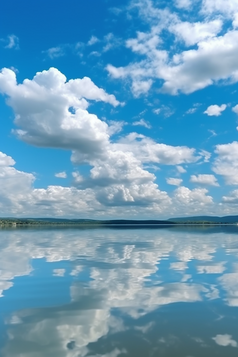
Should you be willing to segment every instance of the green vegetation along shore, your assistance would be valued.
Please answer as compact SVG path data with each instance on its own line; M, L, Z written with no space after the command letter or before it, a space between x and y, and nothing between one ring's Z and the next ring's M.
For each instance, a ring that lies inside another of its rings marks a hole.
M215 217L213 216L201 216L199 217L187 217L173 218L166 220L102 220L80 219L71 219L49 218L6 218L0 218L0 227L25 227L48 226L78 226L82 227L113 226L149 226L154 226L161 225L165 226L184 225L238 225L238 216Z

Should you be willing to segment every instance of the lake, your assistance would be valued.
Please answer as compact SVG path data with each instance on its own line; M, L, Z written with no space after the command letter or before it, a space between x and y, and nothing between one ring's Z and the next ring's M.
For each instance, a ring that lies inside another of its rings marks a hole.
M177 357L185 357L238 356L238 227L178 227L155 229L104 228L92 229L58 228L40 229L0 229L0 357L36 357L41 356L94 357L152 357L156 356Z

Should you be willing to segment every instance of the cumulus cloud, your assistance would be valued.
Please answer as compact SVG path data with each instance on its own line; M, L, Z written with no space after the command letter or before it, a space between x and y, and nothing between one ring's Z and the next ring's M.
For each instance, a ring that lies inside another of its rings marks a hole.
M186 46L190 46L194 45L203 40L214 37L221 31L222 27L222 21L220 20L214 20L210 22L203 22L205 23L199 22L192 23L188 22L179 22L175 24L171 25L170 30L172 32L178 37L176 38L183 40Z
M202 206L213 203L213 200L211 196L207 196L208 190L203 188L196 188L192 190L186 187L182 186L176 189L174 193L175 199L175 200L179 201L182 205L188 205L193 206L193 205L197 206L197 207L199 211L199 206Z
M0 152L0 167L3 166L11 166L15 165L15 161L11 158L13 157L8 156L4 153Z
M166 180L167 184L176 186L180 186L180 185L183 181L182 179L176 178L167 178Z
M60 178L67 178L67 175L65 171L61 172L57 173L56 172L55 177Z
M66 83L66 77L59 71L55 68L50 68L48 71L38 72L32 80L25 79L22 84L17 84L15 74L12 70L4 68L0 75L0 91L8 96L8 104L14 109L15 115L15 124L22 129L15 131L20 139L34 145L39 146L71 149L75 149L81 152L82 156L87 156L102 152L102 148L108 144L109 136L107 132L108 128L107 124L98 119L96 115L88 113L87 108L91 100L107 102L114 106L121 104L116 99L114 95L107 94L103 89L98 87L87 77L80 79L70 80Z
M207 108L205 112L204 110L204 114L207 114L209 116L220 116L222 112L226 109L227 106L224 104L220 105L222 106L214 105L212 105Z
M238 113L238 104L236 105L232 108L232 111L236 113L237 115Z
M183 146L172 146L164 144L157 143L153 140L141 134L134 133L130 133L125 137L120 139L114 146L119 150L126 151L130 151L134 153L136 158L141 160L143 163L147 163L151 162L163 164L168 165L180 165L178 164L197 162L202 156L196 156L194 149Z
M222 176L225 180L226 184L231 185L238 185L238 142L234 141L234 142L226 144L218 145L216 146L215 153L218 155L213 164L213 171L217 174Z
M219 6L212 1L202 2L197 5L201 5L198 20L193 22L183 21L179 18L179 14L171 13L168 9L158 8L151 0L141 0L134 5L138 10L139 16L150 25L150 30L146 32L138 31L136 36L126 41L126 47L130 48L132 52L136 54L135 60L123 67L116 67L109 63L106 68L113 78L130 79L132 92L136 96L143 94L147 94L151 87L152 81L159 79L156 84L162 92L175 95L181 92L188 94L214 84L219 83L237 82L238 78L238 67L236 59L238 54L238 31L225 26L227 18L237 20L235 13L236 6L232 0L228 1L227 7L218 0ZM166 37L172 34L174 35L173 46L166 47ZM138 83L148 83L143 88L142 92L135 92ZM189 2L184 1L180 1L176 4L187 6ZM178 40L188 47L184 49L184 46L178 46ZM138 55L142 57L138 60ZM212 2L214 6L210 6ZM210 11L214 11L213 15Z
M190 180L190 182L195 183L200 185L204 185L219 186L219 185L215 176L214 175L206 174L201 174L197 175L191 175Z
M232 339L232 336L227 334L222 335L220 334L216 335L216 336L212 338L218 345L226 347L227 346L238 347L238 345L236 341Z
M230 194L222 197L223 202L230 204L238 204L238 190L233 190L233 191L229 193Z

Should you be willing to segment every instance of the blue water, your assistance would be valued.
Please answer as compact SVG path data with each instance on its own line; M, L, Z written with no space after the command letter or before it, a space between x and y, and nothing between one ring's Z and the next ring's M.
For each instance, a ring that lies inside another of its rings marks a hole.
M0 230L0 357L13 357L63 356L72 357L118 357L122 356L141 357L167 356L184 357L238 356L238 229L234 227L220 228L172 228L159 229L18 229Z

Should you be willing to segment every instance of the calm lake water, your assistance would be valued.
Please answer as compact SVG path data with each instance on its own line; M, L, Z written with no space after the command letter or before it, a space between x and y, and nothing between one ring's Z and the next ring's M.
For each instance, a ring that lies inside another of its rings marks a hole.
M36 357L40 356L73 357L95 356L100 357L151 357L155 356L184 357L238 356L238 228L234 227L221 228L108 229L18 229L0 230L0 357Z

